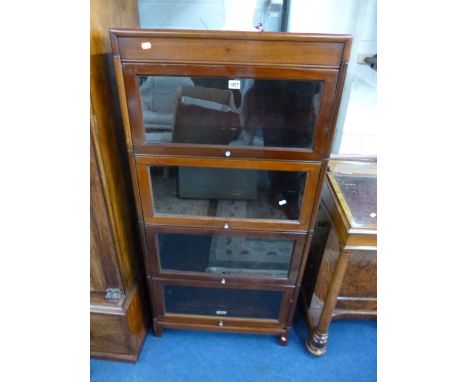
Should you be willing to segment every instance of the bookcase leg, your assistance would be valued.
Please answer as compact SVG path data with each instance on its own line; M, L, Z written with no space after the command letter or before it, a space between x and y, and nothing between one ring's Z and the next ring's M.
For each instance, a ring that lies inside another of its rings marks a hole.
M156 337L161 337L163 333L163 327L156 322L157 321L153 321L154 332Z
M287 346L288 342L289 333L287 331L285 334L281 334L279 337L279 342L281 346Z

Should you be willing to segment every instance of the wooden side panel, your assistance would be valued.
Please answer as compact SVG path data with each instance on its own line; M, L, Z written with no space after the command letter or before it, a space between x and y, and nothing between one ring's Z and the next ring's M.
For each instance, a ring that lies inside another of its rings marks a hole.
M98 139L98 144L102 154L105 180L104 187L110 201L109 221L116 237L116 252L124 289L128 288L134 278L139 265L135 260L139 257L136 231L132 195L130 191L130 183L129 171L123 141L123 133L120 120L118 102L109 36L109 27L138 27L138 6L137 1L119 0L91 0L91 7L90 55L91 89L91 99L95 120L96 135Z
M376 251L353 251L349 256L346 272L339 293L336 309L367 310L372 310L376 307L377 287L377 260ZM317 279L311 304L311 309L321 309L322 302L326 299L327 293L339 255L339 245L335 231L331 229L324 252Z
M135 352L139 352L143 341L146 336L148 325L149 327L149 319L146 313L145 299L146 295L143 288L146 288L146 284L140 284L135 294L130 305L129 305L126 316L128 324L128 328L131 342L132 348Z
M377 296L377 287L376 283L377 277L377 260L376 251L354 251L349 255L349 259L347 268L339 294L340 297L359 297L368 298ZM339 246L335 232L331 229L324 253L314 293L321 299L325 298L329 283L332 277L333 273L339 254Z
M307 305L309 305L311 300L319 269L330 229L330 222L323 206L321 205L318 211L310 248L302 284Z
M137 360L141 347L146 335L148 324L146 315L141 315L144 310L142 296L142 289L133 284L120 309L108 309L104 306L100 307L94 306L91 312L90 324L91 332L91 356L99 358L115 359L134 362Z
M347 220L342 210L338 209L336 197L335 199L330 184L326 178L323 185L322 196L322 205L323 205L338 236L344 244L347 241L349 225L346 225ZM328 175L325 177L328 178Z
M377 260L376 251L357 251L350 255L347 269L340 292L340 297L352 297L373 298L377 298Z
M91 185L90 196L90 228L91 258L90 262L91 274L91 292L103 292L108 288L122 288L118 265L116 261L116 251L108 218L108 213L105 202L94 147L94 141L91 139L90 166L90 181Z
M107 353L126 354L131 352L131 347L125 321L118 315L111 315L92 313L91 316L91 353L96 352Z
M332 278L333 274L339 255L339 246L336 234L334 230L330 230L328 238L320 266L314 290L314 294L319 300L324 301L326 298L329 285Z

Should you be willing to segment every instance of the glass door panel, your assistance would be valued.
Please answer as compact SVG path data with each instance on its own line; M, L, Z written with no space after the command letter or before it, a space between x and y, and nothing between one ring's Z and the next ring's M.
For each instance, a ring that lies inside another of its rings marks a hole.
M324 81L316 80L301 80L238 78L223 78L176 76L145 76L139 75L138 80L143 118L145 143L211 145L265 148L294 148L311 149L323 93Z
M303 171L280 171L249 169L215 168L175 166L150 166L150 172L154 211L154 215L182 215L256 219L295 220L299 219L307 173Z
M292 238L227 235L217 235L182 233L174 233L158 232L152 234L157 244L157 254L160 269L162 273L171 272L194 272L209 275L225 275L255 277L261 276L273 278L287 278L290 270L297 271L298 264L291 267L292 258L296 253L300 256L302 249L303 239L296 240Z
M281 308L281 304L284 292L279 291L261 290L229 289L187 286L179 285L163 285L163 289L165 308L166 314L179 314L224 317L263 319L268 319L279 320Z

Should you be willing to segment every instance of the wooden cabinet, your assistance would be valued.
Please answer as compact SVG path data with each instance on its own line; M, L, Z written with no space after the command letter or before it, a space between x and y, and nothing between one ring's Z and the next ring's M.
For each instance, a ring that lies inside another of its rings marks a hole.
M343 162L331 161L322 194L322 199L309 258L304 275L303 294L309 330L309 337L307 341L307 347L312 354L321 355L327 351L328 329L331 319L350 318L376 318L377 312L377 209L376 198L377 184L375 163Z
M161 336L163 328L189 328L279 335L281 345L287 342L309 246L321 187L329 153L350 49L350 36L208 31L179 31L112 29L111 35L122 116L125 126L127 151L132 177L152 307L155 333Z
M107 209L103 183L98 166L97 157L100 153L96 151L95 139L91 139L90 162L90 221L91 225L90 233L91 267L90 265L91 277L91 282L90 287L91 293L98 294L98 293L105 294L107 289L123 290L123 286L117 260L117 249L114 243L113 233Z
M91 0L91 53L90 58L91 80L91 155L91 188L90 192L91 206L90 236L91 240L90 263L91 289L90 298L90 334L91 356L130 361L136 361L146 335L148 323L145 305L146 295L138 235L128 162L125 157L123 130L121 126L117 92L113 72L112 57L108 32L108 27L119 25L127 27L138 26L138 9L136 1L118 0Z

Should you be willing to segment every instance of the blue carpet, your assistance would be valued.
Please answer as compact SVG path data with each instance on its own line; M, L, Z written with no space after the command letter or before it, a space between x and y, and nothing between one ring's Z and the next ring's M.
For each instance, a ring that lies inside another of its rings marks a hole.
M222 333L169 329L165 329L162 337L156 339L151 330L147 337L137 364L132 364L95 359L91 359L91 381L96 382L106 381L119 382L147 381L168 382L189 381L244 382L267 381L310 382L331 381L335 382L376 381L376 321L352 320L331 322L329 336L328 352L322 357L312 356L305 348L307 333L306 324L301 312L296 316L287 347L281 347L276 336Z

